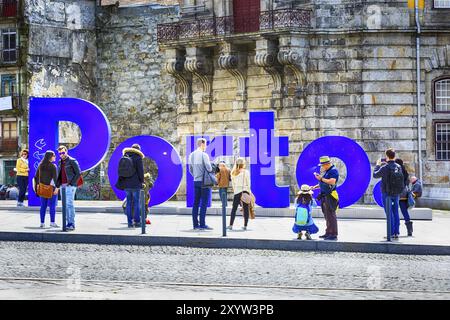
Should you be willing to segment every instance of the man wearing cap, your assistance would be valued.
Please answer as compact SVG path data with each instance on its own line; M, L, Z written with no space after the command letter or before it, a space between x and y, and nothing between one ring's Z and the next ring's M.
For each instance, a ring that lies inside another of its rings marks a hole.
M338 232L336 213L336 211L339 205L339 199L336 190L336 186L339 179L339 173L336 167L331 163L331 159L327 156L320 157L321 174L315 173L314 174L319 183L314 189L320 188L320 193L318 198L321 203L321 208L326 220L326 226L327 226L325 234L319 237L325 240L337 240Z

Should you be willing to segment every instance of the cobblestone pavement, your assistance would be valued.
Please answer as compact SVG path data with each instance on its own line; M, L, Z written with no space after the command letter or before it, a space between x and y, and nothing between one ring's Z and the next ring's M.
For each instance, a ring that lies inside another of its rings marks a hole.
M7 299L23 298L30 299L42 298L57 299L71 298L172 299L237 299L322 299L450 299L450 256L421 256L343 253L321 253L281 251L208 249L168 247L113 246L12 242L0 242L0 298Z

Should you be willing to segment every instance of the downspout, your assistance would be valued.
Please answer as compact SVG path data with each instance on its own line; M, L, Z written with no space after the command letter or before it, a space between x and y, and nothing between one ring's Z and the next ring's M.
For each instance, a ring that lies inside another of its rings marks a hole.
M417 120L418 142L418 152L419 174L419 178L422 182L423 173L422 172L422 142L421 119L421 76L420 53L420 40L421 28L419 18L419 0L415 0L415 18L417 31L416 34L416 66L417 82L416 86L417 94Z

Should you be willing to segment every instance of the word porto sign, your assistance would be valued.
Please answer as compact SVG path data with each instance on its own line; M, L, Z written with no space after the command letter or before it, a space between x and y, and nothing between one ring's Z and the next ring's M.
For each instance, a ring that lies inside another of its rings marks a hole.
M43 158L46 150L56 150L59 143L58 126L61 121L72 122L79 126L81 133L81 142L68 153L79 161L82 171L90 170L100 164L106 158L110 145L112 131L108 119L99 107L87 101L74 98L38 98L34 97L30 100L29 133L30 157L30 177L34 176L40 162ZM259 206L267 208L281 208L290 206L290 186L279 186L276 182L275 162L277 157L289 156L289 142L286 136L277 137L274 133L274 112L270 111L249 112L249 136L240 138L240 156L250 159L251 187ZM313 173L318 170L318 158L323 155L338 158L351 168L343 184L338 187L341 208L349 206L357 202L364 194L369 185L371 177L371 168L368 156L358 143L349 138L341 136L324 136L308 144L299 157L296 168L297 185L307 184L312 185L318 184ZM114 187L118 178L118 165L123 149L137 143L141 145L141 150L145 156L153 160L158 168L158 176L151 191L151 206L156 206L167 201L175 195L183 178L183 165L179 154L171 144L161 137L148 135L141 135L124 140L114 151L109 161L108 174L110 184L119 199L124 199L126 193ZM233 136L226 135L213 137L203 136L208 142L207 152L212 160L222 156L233 156ZM187 206L193 206L193 177L186 169ZM195 147L196 141L200 136L186 136L186 161ZM40 204L30 183L29 192L29 204L34 207Z

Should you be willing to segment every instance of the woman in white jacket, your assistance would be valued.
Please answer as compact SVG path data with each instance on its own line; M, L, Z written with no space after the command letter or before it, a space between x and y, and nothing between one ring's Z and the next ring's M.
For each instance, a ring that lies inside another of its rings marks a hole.
M232 231L237 209L241 202L243 207L244 213L244 223L243 230L247 230L247 228L249 217L249 205L241 200L242 194L246 193L250 195L250 175L249 171L245 169L246 167L245 159L241 158L238 158L235 163L233 169L231 173L231 177L234 196L232 209L231 214L230 224L227 228Z

